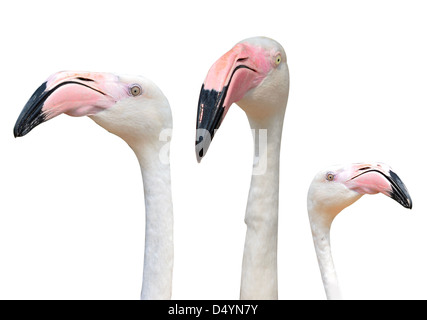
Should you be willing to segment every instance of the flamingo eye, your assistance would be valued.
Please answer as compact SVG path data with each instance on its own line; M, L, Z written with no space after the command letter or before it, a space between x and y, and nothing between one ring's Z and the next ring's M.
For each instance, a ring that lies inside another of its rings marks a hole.
M137 84L133 84L132 86L131 84L129 91L131 95L135 97L140 95L142 94L142 90L141 86L140 86Z
M331 181L333 181L335 176L334 175L333 173L329 172L326 174L326 180Z
M276 56L275 61L276 66L277 66L281 63L282 59L281 55L280 54Z

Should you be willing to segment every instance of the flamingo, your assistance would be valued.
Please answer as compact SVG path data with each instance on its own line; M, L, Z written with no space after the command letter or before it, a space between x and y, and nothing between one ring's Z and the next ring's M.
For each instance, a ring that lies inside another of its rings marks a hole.
M103 128L123 139L133 150L139 162L143 179L146 216L145 247L141 299L170 299L172 291L173 255L173 210L171 192L169 156L169 144L158 137L164 129L172 130L172 117L168 100L157 86L150 80L140 76L122 76L106 73L82 72L59 72L51 76L36 90L23 109L14 128L15 137L24 136L36 126L61 114L79 117L87 115Z
M327 299L333 300L342 298L335 270L331 253L330 240L330 230L332 222L337 215L345 208L349 206L359 199L365 194L373 194L382 193L392 198L406 208L412 209L412 201L407 189L401 180L391 169L388 165L381 163L358 163L344 166L338 165L319 172L314 178L310 186L308 193L307 207L313 239L315 249Z
M277 249L280 151L282 131L289 90L289 75L285 51L277 41L264 37L255 37L241 41L219 59L210 69L201 89L198 106L196 133L196 155L199 162L205 156L215 132L220 126L232 104L236 102L246 113L254 138L254 156L252 176L245 218L247 229L243 257L240 295L241 299L278 299L277 268Z

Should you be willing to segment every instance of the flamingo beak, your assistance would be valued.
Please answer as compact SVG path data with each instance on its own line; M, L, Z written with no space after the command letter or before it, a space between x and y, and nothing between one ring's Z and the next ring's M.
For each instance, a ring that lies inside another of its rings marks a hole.
M259 85L266 76L271 67L265 57L269 55L261 49L244 43L239 43L228 52L221 57L210 69L201 89L198 105L196 132L196 155L199 163L207 151L216 131L220 126L232 104L241 100L248 91Z
M46 121L45 116L41 111L44 102L48 96L48 92L46 92L46 82L44 82L34 93L26 104L24 108L21 112L15 125L14 130L14 136L19 137L23 136L30 132L33 128L42 123Z
M378 164L374 165L357 165L354 169L352 175L345 183L349 188L361 194L371 194L382 193L400 203L403 207L411 209L412 207L412 200L406 187L398 175L387 166L383 164Z
M37 89L25 105L18 118L14 128L14 137L21 137L27 134L38 125L63 113L72 116L77 116L92 115L112 106L122 96L126 93L126 89L111 84L117 84L118 79L115 75L100 73L76 72L60 72L53 75Z

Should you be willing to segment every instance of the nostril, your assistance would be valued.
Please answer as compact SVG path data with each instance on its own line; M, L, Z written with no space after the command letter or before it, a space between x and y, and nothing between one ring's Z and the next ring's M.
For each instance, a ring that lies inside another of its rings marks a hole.
M360 168L359 171L361 171L369 169L371 167L362 167L364 168Z
M80 77L75 78L82 81L85 81L94 82L94 80L88 78Z

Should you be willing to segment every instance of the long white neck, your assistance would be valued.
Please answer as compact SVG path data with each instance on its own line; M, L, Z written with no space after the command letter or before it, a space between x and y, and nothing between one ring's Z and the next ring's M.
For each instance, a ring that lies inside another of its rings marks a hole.
M152 144L141 143L141 145L137 145L131 146L135 153L139 161L143 178L146 216L145 245L143 280L141 295L141 299L170 299L172 291L172 282L174 251L173 244L173 208L172 204L170 172L169 157L165 156L168 152L169 145L157 142Z
M326 295L328 300L340 300L342 297L332 257L330 242L330 228L333 220L337 213L332 215L328 213L316 212L316 209L308 207L310 222L314 245L317 257L321 275Z
M278 208L279 196L279 171L281 139L284 113L282 115L263 121L256 121L248 117L254 136L254 165L245 218L247 229L243 258L240 299L278 299L277 265Z

